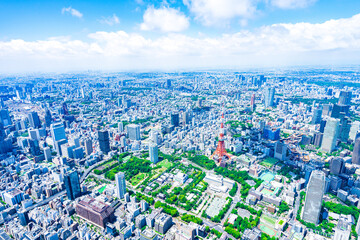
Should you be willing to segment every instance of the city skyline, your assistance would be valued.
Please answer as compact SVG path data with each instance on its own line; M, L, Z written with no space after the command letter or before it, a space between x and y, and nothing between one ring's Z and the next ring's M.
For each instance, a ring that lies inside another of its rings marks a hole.
M96 1L87 2L79 1L49 3L44 1L36 1L29 3L22 1L0 3L0 27L2 31L0 37L0 70L4 73L85 71L90 70L119 71L132 71L200 69L228 69L250 67L267 67L315 65L337 65L357 64L359 60L359 31L360 14L355 10L360 8L360 3L355 1L319 0L303 0L299 1L287 0L255 1L244 0L208 1L197 0L171 1L128 1L119 2L111 1L104 3Z

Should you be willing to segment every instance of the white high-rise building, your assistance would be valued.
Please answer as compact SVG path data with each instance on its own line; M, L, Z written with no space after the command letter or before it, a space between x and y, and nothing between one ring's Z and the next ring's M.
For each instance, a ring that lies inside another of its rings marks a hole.
M349 135L349 139L353 141L355 141L356 136L360 131L360 122L358 121L356 121L352 123L351 126Z
M121 172L120 172L115 175L116 188L116 192L117 196L119 199L123 199L126 192L126 188L125 173Z
M324 171L314 170L311 174L308 185L306 190L306 194L304 207L302 215L302 219L307 222L314 223L312 224L316 224L318 223L321 210L322 201L325 188L325 175Z
M265 102L265 106L266 108L274 105L274 99L275 93L275 89L271 87L270 89L270 87L265 89L265 95L264 93L265 97L264 98Z
M140 135L140 126L136 124L130 124L128 125L127 126L127 132L129 139L134 140L141 140Z
M44 149L44 153L45 159L47 161L51 161L52 157L50 147L44 147L43 151Z
M360 219L359 217L355 230L358 235L360 235Z
M159 136L157 131L152 130L150 133L150 137L151 141L157 144L159 144Z
M150 161L154 164L156 164L158 161L158 147L156 143L151 142L149 145L149 151Z
M123 122L119 122L118 125L118 131L120 132L124 132L124 127Z
M340 119L331 118L327 120L324 132L321 148L324 151L330 153L335 149L337 138L339 134Z

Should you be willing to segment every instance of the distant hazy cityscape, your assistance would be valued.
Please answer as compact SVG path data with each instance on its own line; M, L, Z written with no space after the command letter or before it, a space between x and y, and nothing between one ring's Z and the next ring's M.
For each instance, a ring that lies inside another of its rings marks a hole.
M321 240L332 239L339 240L358 239L360 230L360 67L346 68L312 68L254 71L220 71L121 73L85 72L81 73L14 75L0 76L0 198L0 239L41 240L109 239L148 240L240 239L247 240Z

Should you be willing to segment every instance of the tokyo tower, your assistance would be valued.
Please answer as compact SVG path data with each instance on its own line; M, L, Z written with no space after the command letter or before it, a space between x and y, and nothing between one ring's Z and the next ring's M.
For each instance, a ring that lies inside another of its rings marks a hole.
M217 164L217 165L224 166L225 166L225 162L222 162L224 159L226 157L230 159L231 159L232 155L228 153L227 152L225 148L224 137L225 133L224 128L224 114L222 114L221 121L220 131L219 135L219 139L217 147L215 151L211 156L211 159L215 160Z

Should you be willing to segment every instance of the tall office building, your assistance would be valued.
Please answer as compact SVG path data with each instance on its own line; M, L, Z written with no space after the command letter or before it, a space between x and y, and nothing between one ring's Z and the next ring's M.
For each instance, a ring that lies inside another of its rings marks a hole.
M265 89L265 97L264 95L265 106L266 108L269 107L273 106L274 104L275 88L271 87L271 88L269 87Z
M64 175L64 182L67 194L67 197L71 200L75 200L76 198L81 196L81 190L79 177L77 171L71 171Z
M308 185L306 191L306 195L304 207L302 215L302 219L307 222L315 224L317 224L319 219L321 208L325 186L325 173L321 171L317 170L313 170L311 174Z
M44 147L43 149L46 162L47 161L51 161L52 157L50 147Z
M66 143L67 141L65 130L63 123L54 123L56 124L51 124L50 130L55 148L58 154L61 154L61 145Z
M122 121L118 123L118 131L120 132L124 132L124 125Z
M325 129L324 130L324 134L322 142L321 149L326 152L330 153L335 149L337 138L339 134L339 126L340 122L339 119L330 118L326 123Z
M355 140L354 147L352 155L352 163L355 164L360 165L360 137L359 137Z
M67 104L68 103L64 102L62 104L62 111L64 115L68 115L69 114Z
M171 120L170 118L171 122L171 126L172 125L175 127L179 126L179 121L180 123L179 118L179 113L172 113L171 116Z
M313 110L313 113L311 123L314 124L320 124L322 117L322 108L317 108Z
M158 161L158 147L156 143L152 142L149 145L149 151L150 161L154 164L156 164Z
M98 133L99 146L101 151L105 154L109 153L110 151L110 145L109 134L107 130L99 130Z
M343 105L349 105L351 104L352 92L348 91L341 91L339 97L338 104Z
M251 99L250 105L251 111L254 111L256 106L255 105L255 94L252 94Z
M86 155L90 155L93 151L92 140L90 139L86 139L84 142L85 151Z
M334 118L340 118L345 115L346 117L349 113L350 106L348 105L344 105L334 104L333 108L332 109L331 114L330 116Z
M51 126L52 118L50 110L47 108L45 110L45 125L46 127L50 127Z
M127 132L129 139L134 140L138 140L142 139L140 137L140 126L136 124L130 124L126 126L127 130Z
M349 118L347 117L343 117L340 121L339 137L338 137L341 142L345 142L346 143L348 141L349 137L350 130L351 126L351 122Z
M51 132L52 138L54 142L64 139L66 139L66 135L64 125L63 123L54 123L56 124L51 124L50 130Z
M286 159L287 147L287 145L283 143L282 143L279 141L278 140L275 144L274 154L274 158L278 159L283 161L284 160Z
M126 188L125 173L121 172L120 172L115 175L116 191L117 196L119 199L123 199L126 192Z
M360 219L359 217L357 224L355 228L356 233L359 235L360 235Z
M5 109L1 109L0 112L0 119L4 127L11 125L12 123L9 113L9 111Z
M35 113L34 111L28 114L29 125L33 128L39 128L41 127L41 123L38 115L36 111Z
M340 175L338 174L342 173L342 171L344 167L344 160L341 158L333 158L330 163L330 173L337 175Z
M357 135L360 131L360 122L358 121L356 121L352 123L350 128L349 137L350 140L355 141Z
M167 88L171 88L171 79L167 79L166 82L166 86Z
M20 221L20 224L23 226L27 226L30 221L29 218L28 213L25 209L21 209L19 210L18 211L18 217Z

